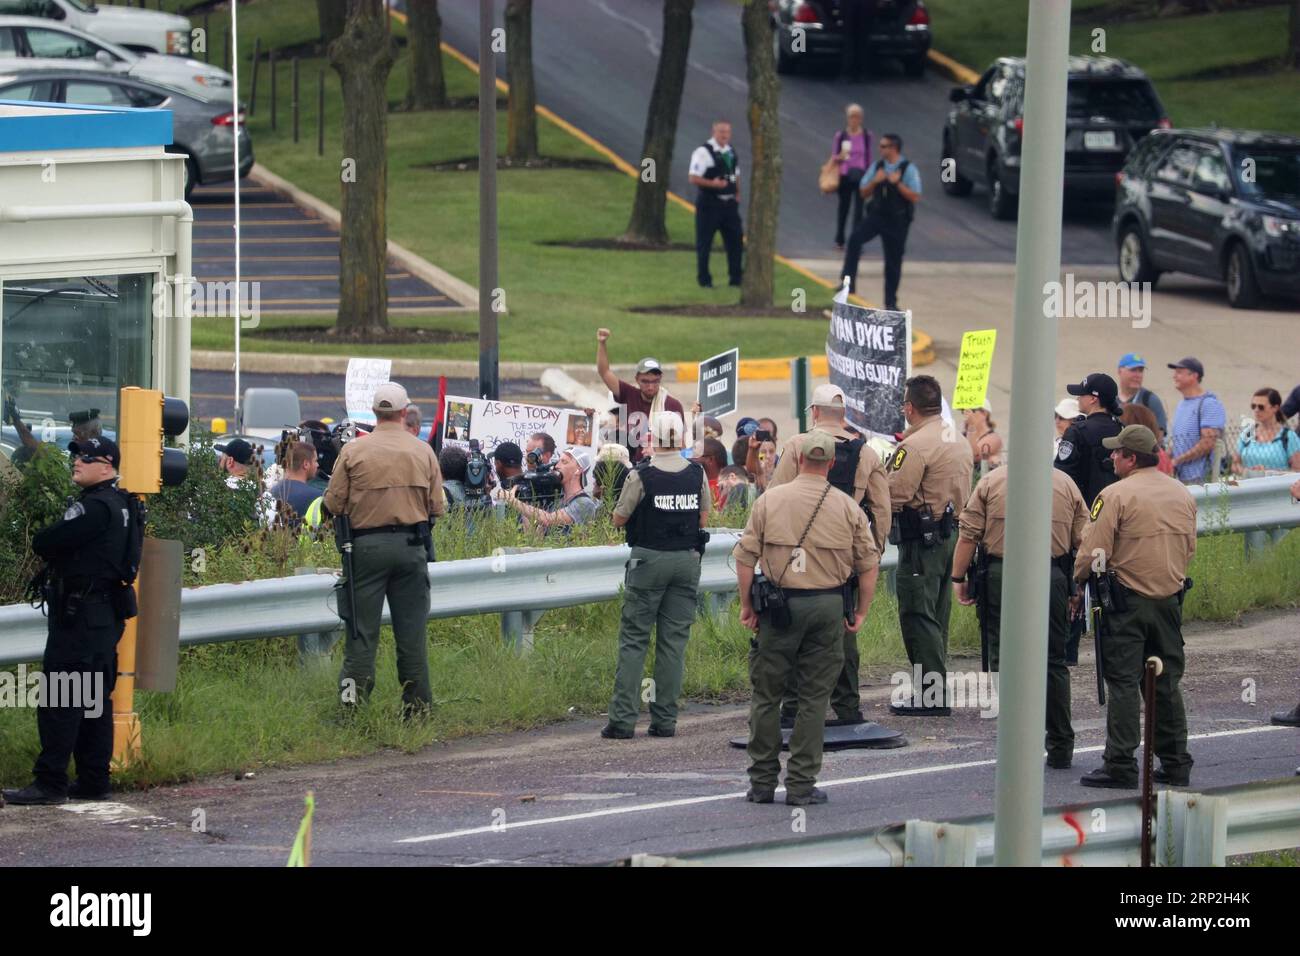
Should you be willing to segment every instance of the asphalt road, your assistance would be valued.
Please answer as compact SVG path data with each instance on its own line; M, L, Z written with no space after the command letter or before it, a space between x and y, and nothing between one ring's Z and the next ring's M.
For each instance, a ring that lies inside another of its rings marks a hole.
M660 854L859 831L909 819L950 820L993 812L997 721L981 718L975 709L958 710L953 718L903 721L886 716L892 666L866 674L863 691L866 713L905 731L912 745L890 751L849 751L827 754L819 783L830 792L830 804L809 808L800 833L790 807L746 804L745 754L728 746L728 737L745 734L746 706L689 704L673 740L639 735L631 741L604 741L596 734L604 720L592 714L539 730L456 741L410 754L381 754L322 765L229 774L142 793L119 794L120 803L0 809L0 858L12 865L283 865L302 813L304 792L314 790L317 803L313 835L315 865L548 865L610 862L641 852ZM1298 761L1300 731L1268 725L1268 712L1292 707L1300 691L1294 643L1296 611L1251 615L1243 626L1195 624L1186 627L1188 666L1183 685L1189 719L1193 790L1291 777ZM1046 770L1045 803L1088 823L1110 801L1136 799L1136 791L1087 790L1078 784L1079 775L1099 765L1105 716L1096 703L1091 655L1086 647L1073 677L1076 750L1073 770ZM949 663L952 670L979 666L967 659ZM1243 701L1246 680L1258 699Z
M847 83L828 73L781 77L782 190L777 251L795 258L833 256L835 198L821 195L816 186L817 170L830 154L832 135L843 125L843 109L850 101L862 104L872 133L898 132L904 140L904 152L922 172L925 197L910 231L907 254L911 261L1014 262L1017 224L995 221L988 215L983 187L964 199L949 197L940 188L941 137L952 81L932 71L920 80L905 78L897 64L883 62L877 74L862 83ZM635 166L639 166L648 102L657 66L663 7L659 0L535 0L533 20L533 53L538 102L596 138ZM695 189L685 182L690 153L708 138L714 118L730 119L745 173L753 157L746 117L747 84L739 5L731 0L696 0L687 80L670 174L671 189L693 201ZM1109 233L1110 207L1105 202L1067 206L1061 258L1065 264L1114 264L1115 255ZM440 6L445 41L477 60L477 4L451 3ZM935 48L942 51L944 23L934 22ZM504 55L497 72L505 79Z

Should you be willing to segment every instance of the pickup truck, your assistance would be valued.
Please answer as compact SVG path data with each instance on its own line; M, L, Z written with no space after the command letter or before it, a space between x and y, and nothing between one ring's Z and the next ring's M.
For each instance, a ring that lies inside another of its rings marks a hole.
M135 52L188 56L190 50L191 22L185 17L154 10L124 6L98 6L85 0L0 0L0 15L31 16L55 21L110 41Z

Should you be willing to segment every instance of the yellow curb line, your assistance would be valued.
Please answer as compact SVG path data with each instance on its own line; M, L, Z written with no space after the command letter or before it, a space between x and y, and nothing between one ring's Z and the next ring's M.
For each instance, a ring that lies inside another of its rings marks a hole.
M634 178L640 176L635 168L611 149L544 106L539 104L535 107L536 112L607 159L620 171ZM815 274L779 254L774 254L775 261L828 290L838 291L838 285ZM930 338L914 330L913 367L931 364L935 360L932 350L919 344L922 338L929 344ZM477 75L479 71L478 63L443 40L440 44L442 50ZM689 212L695 213L695 205L673 192L668 190L667 197ZM760 374L748 376L752 378L780 378L788 374L788 359L756 360L787 363L786 372L780 375ZM873 304L853 293L848 297L850 301L867 308L876 308ZM495 81L497 91L508 93L508 83L497 77ZM397 11L390 11L391 15L401 22L406 23L405 15ZM746 377L743 371L746 360L742 360L741 378ZM696 368L692 363L679 363ZM824 370L813 374L827 374Z
M952 79L967 85L977 84L981 76L977 72L942 53L932 49L928 51L928 59L938 67Z

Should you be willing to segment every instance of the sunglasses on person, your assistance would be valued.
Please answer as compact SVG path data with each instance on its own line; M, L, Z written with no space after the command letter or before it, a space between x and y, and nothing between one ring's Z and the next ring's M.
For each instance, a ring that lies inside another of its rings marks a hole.
M78 461L84 464L99 463L112 464L112 462L106 458L88 455L74 455L74 461Z
M1250 406L1252 410L1265 410L1269 407L1264 404L1257 404L1252 402Z

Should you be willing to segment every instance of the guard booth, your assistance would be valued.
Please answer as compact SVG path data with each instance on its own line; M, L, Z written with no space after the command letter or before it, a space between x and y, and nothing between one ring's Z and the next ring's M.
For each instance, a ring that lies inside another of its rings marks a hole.
M117 436L119 389L129 385L158 389L189 402L190 283L177 280L191 275L192 212L184 200L184 156L164 152L173 137L170 111L0 102L0 389L3 393L0 468L26 460L38 443L68 444L75 427Z

